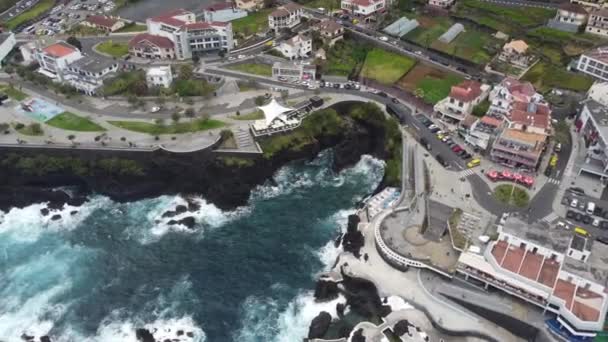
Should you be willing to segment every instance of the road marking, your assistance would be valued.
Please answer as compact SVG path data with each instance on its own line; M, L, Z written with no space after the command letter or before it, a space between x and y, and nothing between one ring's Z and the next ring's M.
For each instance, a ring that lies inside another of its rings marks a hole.
M561 182L561 180L559 179L549 178L547 182L552 184L559 185Z
M471 176L475 174L475 171L471 169L467 169L465 170L460 173L462 177L466 177Z
M551 223L558 219L560 217L555 213L553 212L542 218L542 221L549 223Z

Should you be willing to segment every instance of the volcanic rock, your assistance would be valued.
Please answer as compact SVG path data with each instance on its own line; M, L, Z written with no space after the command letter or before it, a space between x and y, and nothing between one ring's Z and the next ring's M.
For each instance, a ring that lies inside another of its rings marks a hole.
M34 336L32 336L28 335L24 333L21 335L21 339L26 340L24 341L29 341L34 339Z
M54 214L51 218L51 220L55 221L58 220L59 220L63 217L59 214Z
M40 213L44 216L47 216L50 212L50 210L49 209L45 207L45 208L40 209Z
M70 216L71 214L72 216L77 214L78 212L78 210L74 210L70 212Z
M45 335L40 337L40 342L51 342L51 340L49 336Z
M308 337L309 339L322 338L328 330L332 320L332 318L330 314L322 310L312 321L309 328Z
M361 221L357 215L350 215L348 218L348 225L346 234L343 235L342 243L344 251L352 253L355 257L360 258L360 250L363 246L365 241L363 235L358 229L358 223Z
M136 330L136 337L138 341L145 342L156 342L152 334L149 330L144 328L141 328Z
M338 288L337 283L332 281L318 280L316 284L314 296L316 301L327 301L332 300L338 297Z

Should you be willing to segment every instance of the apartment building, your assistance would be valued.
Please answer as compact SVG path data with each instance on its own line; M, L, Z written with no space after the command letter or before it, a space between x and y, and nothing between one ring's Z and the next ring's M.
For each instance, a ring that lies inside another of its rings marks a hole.
M276 32L280 31L281 29L285 29L292 28L299 24L300 24L303 13L303 9L300 5L293 3L289 3L279 7L268 15L268 24L270 29Z
M237 8L235 4L231 2L222 2L213 4L203 9L202 14L203 21L208 22L226 22L241 18L247 16L247 11L243 9Z
M376 13L385 11L387 5L385 0L341 0L341 9L345 12L352 14L356 16L365 18L375 14Z
M551 110L548 104L544 103L530 102L515 102L508 118L509 128L516 129L522 131L548 136L551 134Z
M69 64L63 72L63 81L72 86L84 94L92 96L97 94L99 89L103 86L103 81L117 71L119 67L119 63L113 60L101 59L86 56Z
M489 95L490 106L488 112L490 114L494 114L507 116L511 112L513 102L528 102L533 101L540 102L544 101L542 95L536 93L534 86L529 82L523 82L511 77L507 77L502 80L500 84L495 85Z
M93 15L86 18L81 24L85 26L92 27L101 30L105 32L114 32L124 27L125 23L121 20L117 18L107 16L99 15Z
M586 8L591 8L595 9L606 8L608 7L608 2L605 0L571 0L571 3L580 5Z
M492 146L490 154L491 160L509 167L533 171L537 171L546 144L547 136L543 134L540 134L514 128L506 128L496 138Z
M587 52L583 53L580 57L576 63L575 69L579 71L587 74L597 79L604 81L608 81L608 46L602 46L604 47L599 47Z
M452 87L448 97L438 102L434 107L434 111L440 114L445 119L451 121L460 122L468 115L472 113L474 107L487 98L490 89L489 85L479 83L479 82L471 80L466 80Z
M588 13L584 7L580 5L572 3L562 3L559 7L556 13L556 16L548 22L548 26L555 29L568 32L578 32L586 25L588 17Z
M291 59L297 59L310 57L312 50L312 37L309 35L302 34L298 34L293 37L280 43L280 44L277 48L286 58Z
M312 27L313 30L317 31L323 40L331 46L338 40L342 39L344 32L344 28L339 24L335 21L331 19L325 19L320 22Z
M146 40L139 47L139 53L144 56L151 55L166 58L173 53L176 59L182 60L209 53L215 53L221 51L230 51L234 46L232 27L229 22L197 22L194 13L181 9L177 9L166 13L146 20L148 34L144 36L136 36L138 42L142 42L142 37ZM168 45L160 38L165 38L171 41L174 51L172 52ZM129 45L136 45L137 43L132 40ZM147 48L148 52L144 53L141 52Z
M247 11L254 11L263 8L264 4L264 0L236 0L235 4L237 8Z
M579 116L575 122L575 127L578 134L584 140L586 148L585 158L583 162L578 164L580 168L579 173L583 172L604 178L608 178L608 106L597 101L592 98L588 98L584 103L583 108Z
M595 82L590 88L587 93L587 97L594 100L599 103L605 106L608 106L608 82Z
M174 43L169 39L165 37L156 35L152 35L148 33L143 33L137 35L129 41L128 48L129 46L129 52L131 56L149 59L175 59L175 54Z
M60 41L41 49L37 49L35 53L35 57L40 67L39 67L38 72L54 80L63 81L62 75L63 71L73 62L83 57L80 51L75 47L67 43Z
M603 327L608 305L605 283L608 269L602 258L608 255L608 246L594 242L593 238L584 230L576 229L573 235L571 231L554 229L548 235L546 226L539 223L530 225L518 217L511 216L498 229L498 238L494 241L490 241L482 252L476 253L469 250L460 255L457 266L458 276L487 289L491 287L508 293L542 309L547 316L546 325L550 332L567 341L591 341Z
M502 61L524 69L530 66L534 60L534 56L528 52L529 46L525 41L521 40L512 40L504 45L501 52L498 56L498 59Z
M589 18L585 32L605 37L608 37L608 9L599 9L589 12Z
M431 6L437 7L441 8L446 9L450 8L455 2L454 0L428 0L428 4Z

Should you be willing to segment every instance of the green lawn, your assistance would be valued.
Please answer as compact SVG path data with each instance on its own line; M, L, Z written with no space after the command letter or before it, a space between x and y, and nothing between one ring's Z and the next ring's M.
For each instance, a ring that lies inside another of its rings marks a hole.
M24 135L33 136L42 136L44 133L43 129L41 128L40 124L36 123L26 125L18 129L16 125L13 125L17 132Z
M5 25L8 30L11 30L24 23L36 18L41 15L48 11L54 6L55 2L54 0L42 0L34 6L28 10L13 18L6 22Z
M416 28L404 36L404 39L417 43L423 46L430 46L444 33L455 23L450 18L446 17L421 17L417 19L421 22L421 26Z
M514 185L508 184L498 185L494 190L494 197L500 202L509 205L513 205L517 207L526 207L529 202L529 195L526 190L520 187Z
M311 8L317 9L318 8L323 8L328 11L333 11L339 9L340 9L340 0L313 0L304 3L304 6Z
M456 16L463 17L473 20L479 24L487 26L496 30L511 33L538 26L544 25L547 20L555 16L555 10L549 9L518 6L503 6L493 3L477 0L463 0L458 2L457 7Z
M147 26L146 25L133 23L134 24L128 24L122 28L116 31L116 33L120 33L139 32L143 32L147 30Z
M108 40L101 43L96 46L96 50L102 53L104 53L117 58L121 57L128 54L128 44L125 42L113 42L112 40Z
M249 120L257 120L264 119L264 115L263 111L259 110L256 111L248 114L242 114L238 116L236 115L230 117L231 119L238 120L244 120L242 121Z
M462 77L453 74L449 74L442 78L438 78L430 76L426 76L422 79L416 84L416 92L421 94L424 101L430 104L435 104L441 100L449 95L452 86L462 82Z
M436 40L431 46L436 49L447 53L473 62L477 64L484 64L490 61L495 53L501 48L501 42L494 38L488 33L477 30L470 26L466 26L466 31L461 33L451 43L446 44Z
M547 92L554 88L565 89L582 92L587 91L594 82L592 78L583 74L570 72L561 67L546 63L547 62L539 62L522 77L522 80L528 81L534 84L535 88L541 92Z
M76 115L70 112L64 112L45 122L48 125L62 129L67 130L85 132L90 132L105 131L105 129L91 120L87 118Z
M239 64L234 64L227 67L229 69L238 71L251 74L270 77L272 76L272 66L267 64L247 63L241 63Z
M321 65L322 73L327 75L344 76L348 76L359 70L366 58L369 48L365 45L350 39L345 39L335 43L326 53L327 61L318 61Z
M225 126L225 123L221 121L212 119L207 120L197 119L197 120L174 123L163 125L141 121L109 121L110 124L127 130L154 135L171 134L177 134L195 132L219 128Z
M11 98L17 100L17 101L21 101L27 98L29 96L28 95L17 89L8 85L0 85L0 93L4 93L5 94Z
M232 26L234 34L236 35L240 34L244 36L249 36L265 29L268 27L268 16L273 9L264 9L256 12L249 13L246 17L240 18L232 21Z
M379 81L380 83L387 84L392 84L396 82L404 75L415 65L416 61L408 57L380 49L375 48L368 53L361 72L361 76Z

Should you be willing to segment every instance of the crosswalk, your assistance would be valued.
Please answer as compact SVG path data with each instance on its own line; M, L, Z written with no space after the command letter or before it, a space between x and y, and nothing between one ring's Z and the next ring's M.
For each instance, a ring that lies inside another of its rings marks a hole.
M552 223L560 217L555 213L553 212L542 218L542 221L549 223Z
M475 171L472 169L466 169L460 172L460 174L461 177L466 177L471 176L475 174Z
M547 181L547 182L552 184L559 185L561 181L560 179L550 178Z

